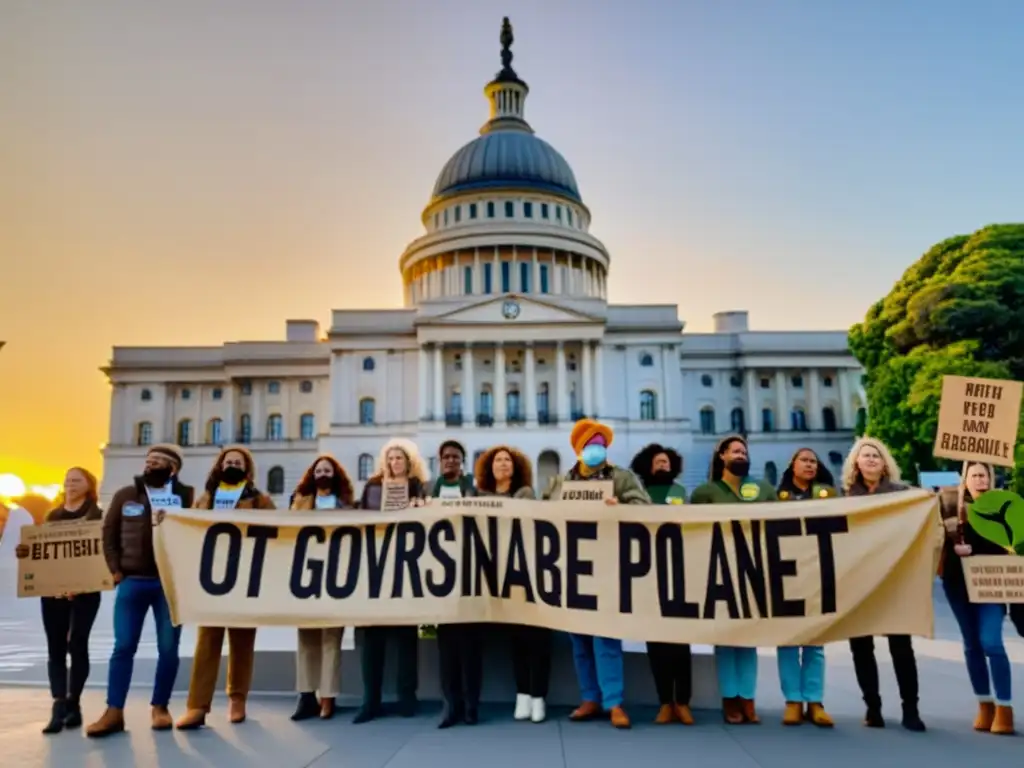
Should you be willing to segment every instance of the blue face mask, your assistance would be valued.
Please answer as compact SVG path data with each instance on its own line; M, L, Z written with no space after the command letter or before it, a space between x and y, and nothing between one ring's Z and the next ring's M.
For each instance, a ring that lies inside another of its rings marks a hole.
M582 461L587 467L592 468L598 467L606 461L607 455L607 451L606 447L601 445L592 443L586 446L581 453L580 457Z

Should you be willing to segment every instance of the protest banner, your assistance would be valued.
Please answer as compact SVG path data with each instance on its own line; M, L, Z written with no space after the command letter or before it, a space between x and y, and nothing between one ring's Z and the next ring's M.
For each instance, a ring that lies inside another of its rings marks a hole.
M933 454L938 457L1013 467L1024 383L1018 381L975 378L948 375L943 377L938 425Z
M156 554L174 622L199 625L315 627L509 621L622 639L755 646L819 644L862 635L909 634L930 636L933 628L932 587L939 521L936 497L917 489L886 495L761 504L661 506L607 505L590 501L533 501L488 497L433 501L424 507L391 513L353 511L302 513L187 510L168 512L155 531Z
M29 546L29 556L18 560L18 597L55 597L67 594L79 594L113 589L113 580L103 554L101 520L69 521L21 527L21 544Z
M973 603L1024 604L1024 557L1012 555L987 555L983 556L970 556L962 559L969 600Z

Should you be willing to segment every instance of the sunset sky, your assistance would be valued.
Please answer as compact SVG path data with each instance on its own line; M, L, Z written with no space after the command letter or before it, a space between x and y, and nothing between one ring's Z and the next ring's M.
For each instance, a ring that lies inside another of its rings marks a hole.
M593 217L592 231L610 248L612 302L676 302L689 330L709 330L712 312L746 307L756 329L845 329L886 292L905 267L937 240L1024 215L1024 106L1019 83L1024 67L1024 3L1017 0L572 0L274 0L181 0L159 3L105 0L8 0L0 5L0 261L0 473L14 472L30 483L55 482L72 463L101 471L99 447L107 438L108 387L100 370L114 345L181 345L282 338L286 317L314 317L327 326L331 308L396 307L402 299L396 261L407 242L422 233L419 216L442 164L488 117L482 87L498 71L500 17L510 13L515 31L514 66L531 87L525 116L571 163Z

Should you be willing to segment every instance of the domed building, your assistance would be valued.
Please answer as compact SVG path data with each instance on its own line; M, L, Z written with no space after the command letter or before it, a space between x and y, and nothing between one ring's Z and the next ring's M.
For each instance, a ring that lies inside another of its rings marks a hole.
M382 444L394 435L414 439L426 456L434 456L443 439L458 438L472 458L496 443L515 445L535 461L538 490L575 461L567 440L573 422L584 416L598 417L615 427L611 460L623 464L652 440L674 447L685 457L684 483L691 488L705 477L713 447L723 434L742 432L749 437L754 472L776 480L798 447L813 447L837 469L866 406L858 364L848 351L845 332L758 332L749 330L746 311L718 313L714 333L684 333L676 305L617 305L606 302L612 257L591 230L592 219L571 166L560 152L536 135L525 113L529 88L512 67L512 29L506 18L501 31L501 69L484 88L490 115L477 136L456 151L440 170L421 217L425 233L408 245L397 262L405 290L402 309L334 310L326 335L313 320L287 320L285 341L229 343L218 347L117 347L105 371L113 386L103 488L105 500L138 471L148 443L170 441L184 446L186 482L200 483L219 446L235 441L250 444L267 491L285 500L317 452L333 453L360 483L369 477Z

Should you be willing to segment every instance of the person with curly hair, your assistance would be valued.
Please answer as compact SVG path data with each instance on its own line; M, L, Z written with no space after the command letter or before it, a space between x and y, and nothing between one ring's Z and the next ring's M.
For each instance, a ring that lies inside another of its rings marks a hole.
M807 720L820 727L834 727L834 722L823 706L825 671L825 652L823 646L785 646L777 648L777 664L782 692L786 703L783 718L783 725L796 726ZM793 456L782 476L777 492L779 501L791 501L830 498L838 495L832 474L811 448L801 448Z
M225 632L229 643L227 690L229 701L229 719L231 723L243 723L246 718L246 704L251 684L255 658L256 628L202 627L198 629L186 712L175 726L180 730L194 730L203 727L210 711L219 673ZM195 503L195 509L211 510L258 509L266 510L275 509L273 501L255 486L256 469L254 460L248 449L242 446L230 446L220 451L208 475L204 492Z
M322 719L330 719L334 715L336 698L340 692L341 646L344 627L298 629L298 648L296 656L296 678L299 695L296 709L291 718L294 722L318 716ZM355 505L353 486L347 472L331 455L321 455L309 466L292 494L289 505L291 510L299 511L353 509Z
M518 721L543 722L546 717L546 698L548 694L551 664L552 631L545 627L511 624L505 630L511 643L513 670L517 694L513 717ZM479 496L499 496L522 499L536 499L533 484L533 470L530 460L521 452L508 446L501 445L490 448L478 459L475 469L477 491Z
M692 695L692 656L690 644L684 643L650 642L646 643L647 655L659 699L660 707L654 722L658 724L680 723L691 726L694 722L690 702ZM683 464L682 456L672 449L655 443L644 447L633 459L630 467L643 483L654 504L669 505L684 505L687 494L686 489L676 481L682 472Z

